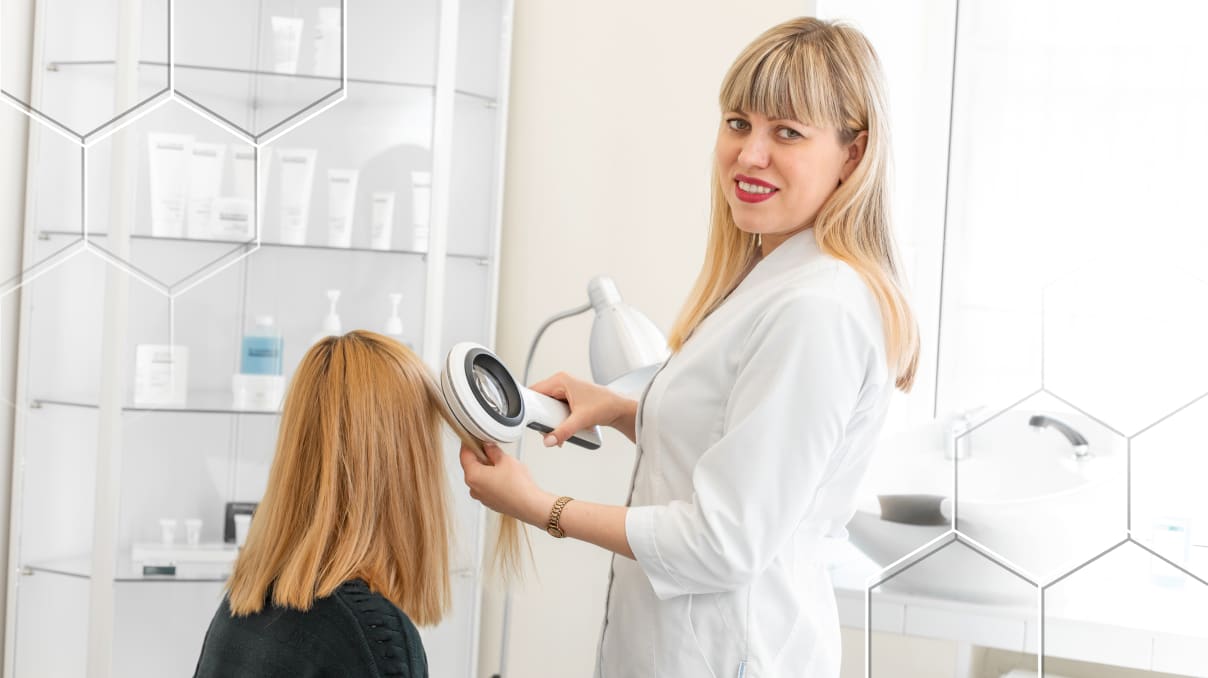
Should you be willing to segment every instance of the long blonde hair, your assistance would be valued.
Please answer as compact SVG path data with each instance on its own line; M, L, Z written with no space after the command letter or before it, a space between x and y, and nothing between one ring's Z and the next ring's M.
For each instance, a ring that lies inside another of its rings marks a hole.
M452 426L466 444L479 446L453 423L437 384L420 358L396 341L369 331L354 331L339 337L328 337L315 344L302 359L286 395L276 449L267 488L226 588L232 615L248 615L264 609L270 589L273 605L308 611L316 598L328 596L347 579L360 578L405 612L417 625L437 624L450 606L450 514L441 422ZM496 551L514 565L518 557L518 526L506 524Z
M842 182L821 208L812 225L820 250L850 265L865 281L879 304L885 334L888 362L899 390L911 390L919 356L919 340L916 322L905 295L892 232L888 199L889 134L880 65L872 46L858 30L844 25L803 17L781 23L756 38L737 58L723 80L719 100L722 111L757 113L773 119L793 119L817 126L837 129L840 143L852 144L862 132L867 132L867 146L860 162L847 180ZM721 179L715 169L712 184L711 226L703 268L670 334L669 345L677 352L698 324L735 288L758 255L758 236L739 230L726 199Z

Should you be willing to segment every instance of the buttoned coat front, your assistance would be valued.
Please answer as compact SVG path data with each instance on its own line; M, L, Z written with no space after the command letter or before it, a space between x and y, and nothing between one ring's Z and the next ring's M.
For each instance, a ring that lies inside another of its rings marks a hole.
M878 305L864 281L849 265L821 252L811 228L789 238L753 267L741 283L664 365L641 398L637 424L638 448L625 531L637 561L614 556L596 674L600 678L789 678L839 678L839 627L833 591L820 551L822 539L843 534L884 418L893 386Z

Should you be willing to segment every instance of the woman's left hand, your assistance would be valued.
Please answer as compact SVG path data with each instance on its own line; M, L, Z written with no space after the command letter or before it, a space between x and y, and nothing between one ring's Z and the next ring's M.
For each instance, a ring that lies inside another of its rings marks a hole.
M508 515L533 525L543 526L556 497L541 490L532 479L527 467L494 444L484 443L482 448L491 464L484 464L472 448L463 445L459 454L465 482L470 491L470 496L496 512Z

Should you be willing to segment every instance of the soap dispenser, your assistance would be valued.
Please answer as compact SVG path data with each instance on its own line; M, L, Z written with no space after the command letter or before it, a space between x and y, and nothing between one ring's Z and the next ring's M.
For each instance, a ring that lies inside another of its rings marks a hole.
M326 337L331 336L337 336L342 334L342 324L336 308L341 292L337 289L326 290L326 295L329 301L329 310L322 322L322 329L311 343L313 344Z
M388 318L385 325L385 334L405 345L409 348L413 348L410 343L404 340L404 326L399 313L399 308L403 295L396 292L389 295L391 306L391 314Z

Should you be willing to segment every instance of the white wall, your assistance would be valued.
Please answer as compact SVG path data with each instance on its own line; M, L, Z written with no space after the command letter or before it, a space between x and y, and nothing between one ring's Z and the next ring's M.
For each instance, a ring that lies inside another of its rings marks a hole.
M813 0L773 0L757 3L690 0L593 3L528 0L516 2L497 349L507 364L522 366L530 339L544 317L586 301L586 282L597 272L613 275L623 295L667 331L698 270L706 239L711 152L718 120L717 93L723 73L743 46L765 29L785 19L813 12ZM599 549L570 541L558 542L534 530L532 537L538 572L513 599L508 667L511 676L591 676L610 561ZM618 435L610 435L600 451L590 454L564 450L546 452L534 438L523 453L536 481L549 491L617 505L625 500L633 462L633 445ZM533 379L561 370L588 377L587 346L590 318L566 320L547 332L533 365ZM499 596L488 594L483 616L481 674L488 677L497 668L500 632Z

